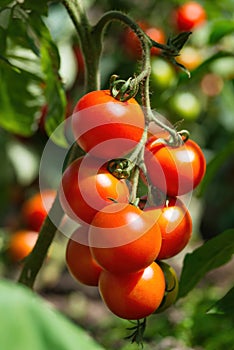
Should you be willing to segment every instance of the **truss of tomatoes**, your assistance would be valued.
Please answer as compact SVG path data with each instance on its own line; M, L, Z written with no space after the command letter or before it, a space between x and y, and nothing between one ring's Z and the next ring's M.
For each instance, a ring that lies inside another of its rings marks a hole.
M75 107L73 117L73 133L78 144L87 154L75 160L64 172L59 189L60 201L65 213L79 224L76 230L69 239L66 250L66 264L71 275L79 282L91 286L98 286L102 299L110 310L120 318L135 320L147 317L153 313L162 311L175 302L178 290L178 278L173 268L163 261L174 256L183 250L188 243L192 233L192 220L187 208L178 196L191 192L201 181L205 173L206 163L202 151L194 141L189 140L179 147L170 146L155 135L150 136L145 146L145 161L148 182L165 194L165 202L142 209L135 205L129 203L129 187L125 179L118 179L108 171L108 160L121 157L132 151L141 138L144 130L144 112L133 97L124 103L113 98L108 90L89 92L80 99Z

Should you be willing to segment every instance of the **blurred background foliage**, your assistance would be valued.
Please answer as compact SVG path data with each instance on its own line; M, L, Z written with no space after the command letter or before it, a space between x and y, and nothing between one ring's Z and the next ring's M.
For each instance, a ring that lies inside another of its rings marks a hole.
M22 217L21 204L39 190L39 174L40 160L49 136L65 117L70 116L77 101L84 93L84 66L77 36L71 21L60 2L51 2L46 16L46 0L41 3L40 13L43 19L29 18L29 27L35 32L26 31L21 22L23 14L15 7L14 21L3 7L11 1L1 1L0 24L0 147L1 170L0 177L0 271L2 277L16 279L21 264L11 261L7 252L9 239L15 231L25 226ZM210 0L200 1L207 14L207 21L194 30L179 59L191 72L191 78L160 56L152 56L151 91L152 107L180 129L189 129L192 138L202 147L207 160L207 174L203 183L194 193L190 208L194 223L194 235L188 250L234 226L234 45L234 0ZM233 263L229 262L225 267L217 269L206 277L193 292L179 301L171 311L150 318L146 333L145 349L216 350L224 347L233 349L232 318L205 314L207 310L220 297L224 296L226 288L230 287ZM134 345L129 345L123 340L126 322L113 317L100 303L96 291L84 288L71 280L64 265L64 237L58 236L53 245L50 259L40 276L37 287L44 296L71 318L85 328L107 349L135 349ZM90 20L94 24L103 12L115 9L124 11L137 21L147 22L150 27L160 28L167 38L178 33L173 19L175 8L186 1L122 0L88 0L84 2ZM110 75L117 74L124 80L140 70L138 59L132 55L126 42L126 28L118 23L109 25L106 35L101 63L101 88L108 88ZM56 163L51 158L51 167L48 171L46 181L48 188L56 188L60 179ZM58 148L66 143L61 129L54 140ZM185 251L172 261L179 273ZM39 40L43 54L39 57L37 44ZM60 78L55 72L60 63Z

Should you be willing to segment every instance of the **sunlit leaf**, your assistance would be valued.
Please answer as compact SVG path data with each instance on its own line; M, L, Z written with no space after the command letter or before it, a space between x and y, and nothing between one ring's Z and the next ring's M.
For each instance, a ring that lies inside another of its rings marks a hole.
M180 279L180 283L179 292L178 298L185 297L208 272L225 264L229 261L234 253L234 229L230 229L209 240L200 247L195 250L191 253L186 254Z
M216 302L207 312L209 314L224 315L228 315L233 318L234 318L234 312L233 314L234 306L234 287L232 287L226 294L223 298Z

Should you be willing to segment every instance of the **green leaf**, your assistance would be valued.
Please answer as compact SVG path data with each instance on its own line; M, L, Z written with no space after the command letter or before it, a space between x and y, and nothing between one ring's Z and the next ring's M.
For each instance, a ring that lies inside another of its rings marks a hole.
M1 349L18 350L50 350L54 349L59 350L75 350L79 349L92 350L103 350L103 348L98 344L82 329L76 326L32 292L25 287L9 281L0 281L0 318L1 322L0 333L0 339Z
M223 163L233 154L234 154L234 141L232 141L227 144L226 144L224 148L216 154L212 160L208 163L205 176L202 182L199 187L199 189L197 193L198 196L202 196L210 183L217 173L217 172Z
M0 87L0 126L13 133L25 136L31 136L37 128L37 124L35 118L36 113L40 107L40 104L38 100L38 96L40 89L41 80L37 77L23 70L14 70L11 66L6 63L4 68L0 64L0 78L1 82Z
M231 317L232 318L234 318L234 312L233 314L234 306L234 285L226 294L223 298L216 302L207 312L209 314L223 315L227 315Z
M39 14L46 16L48 13L48 0L42 0L38 1L32 0L24 0L22 7L28 10L31 10L37 12Z
M65 118L66 108L66 98L65 93L61 79L58 73L59 68L60 64L60 60L57 48L51 39L46 27L44 27L43 31L43 35L41 43L41 58L42 70L45 76L45 94L47 102L48 107L48 111L46 116L46 120L45 127L47 134L51 137L54 142L62 147L66 147L67 145L66 139L65 139L63 127L58 128L55 133L54 130L63 122Z
M208 272L223 265L229 261L234 253L234 229L230 229L209 240L200 247L195 250L191 253L186 254L180 279L180 284L178 298L186 296L196 285L205 275Z
M212 27L211 30L209 41L210 44L212 45L216 43L225 36L231 34L233 31L234 33L234 21L232 20L219 20L214 22Z

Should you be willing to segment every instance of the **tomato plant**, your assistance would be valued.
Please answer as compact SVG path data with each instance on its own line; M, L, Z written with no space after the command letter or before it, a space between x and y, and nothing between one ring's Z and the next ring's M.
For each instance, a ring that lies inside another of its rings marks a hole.
M197 27L205 22L206 18L206 13L202 5L197 2L193 1L189 1L179 7L175 12L175 22L178 30L181 31L188 31L192 29Z
M159 142L157 138L151 136L146 145L145 160L149 178L153 185L157 187L162 191L172 197L188 193L198 186L204 176L206 167L206 163L204 155L197 143L189 139L182 146L175 147Z
M154 215L160 228L162 236L162 243L160 251L157 258L158 260L171 258L176 255L183 250L188 243L192 233L192 220L188 210L183 203L179 198L169 198L164 206L150 207L144 210ZM161 214L158 213L160 209Z
M109 271L116 273L125 273L133 272L146 267L156 259L160 250L161 244L161 233L157 222L148 214L142 211L137 207L131 204L113 203L103 209L96 214L91 224L89 232L89 241L91 252L93 256L100 266Z
M97 212L113 200L127 203L129 198L129 190L124 180L119 180L107 171L107 165L95 158L86 155L85 157L80 157L67 167L64 173L61 181L59 193L60 197L60 201L63 208L67 215L76 221L83 223L90 223Z
M21 229L11 234L8 245L8 252L9 256L13 261L18 262L22 261L22 260L30 254L35 244L38 237L38 232L33 231L25 229Z
M82 283L86 285L93 286L97 286L100 273L102 269L101 268L92 257L89 246L82 243L86 240L84 236L87 236L87 242L88 240L88 226L80 226L72 235L69 239L66 249L66 263L70 273L75 279Z
M54 200L55 199L56 191L52 189L47 189L36 193L25 201L23 204L22 209L22 218L27 228L35 231L39 231L46 217L48 212L51 207Z
M74 135L80 147L86 152L88 152L93 155L107 160L120 157L132 150L140 140L142 136L145 124L143 111L140 106L134 98L129 99L128 101L122 102L116 99L111 95L109 90L100 90L88 93L79 100L74 109L73 118L72 122Z
M100 275L99 284L99 290L102 297L108 308L116 315L122 318L131 320L143 318L153 313L159 306L163 298L165 290L165 280L163 272L157 263L153 262L151 265L140 271L129 274L114 274L108 271L102 271Z

